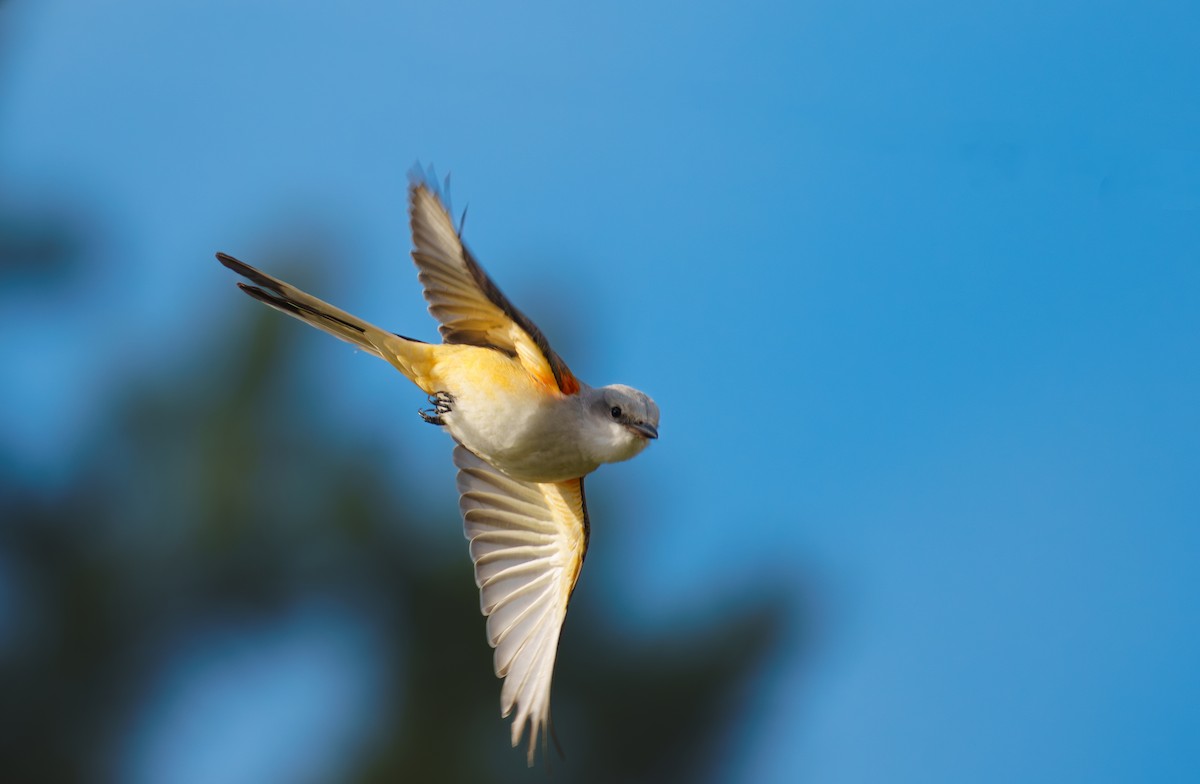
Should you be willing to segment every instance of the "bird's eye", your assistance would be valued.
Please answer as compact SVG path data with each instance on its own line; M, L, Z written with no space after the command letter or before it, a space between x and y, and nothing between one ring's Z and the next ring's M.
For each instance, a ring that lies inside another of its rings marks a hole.
M615 419L619 419L622 413L620 406L615 406L610 409L611 416Z

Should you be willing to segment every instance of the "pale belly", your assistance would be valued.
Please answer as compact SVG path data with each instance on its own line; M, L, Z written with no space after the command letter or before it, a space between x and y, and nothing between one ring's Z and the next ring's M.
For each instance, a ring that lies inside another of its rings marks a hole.
M446 428L457 441L493 466L514 478L537 482L557 482L580 477L595 470L600 463L583 455L575 428L577 400L551 394L537 384L508 357L495 351L475 349L481 354L470 353L470 362L456 362L442 373L441 381L453 398L450 411L441 415Z

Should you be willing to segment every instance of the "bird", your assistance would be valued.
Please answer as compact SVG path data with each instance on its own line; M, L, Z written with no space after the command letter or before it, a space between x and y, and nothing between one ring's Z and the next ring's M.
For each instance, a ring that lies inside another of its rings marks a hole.
M461 513L497 678L501 678L501 718L512 716L512 747L518 747L528 727L527 765L534 766L539 741L544 754L550 732L550 688L563 623L588 548L590 529L583 479L601 465L632 459L658 437L659 409L649 395L623 384L592 387L576 378L536 325L509 301L464 244L436 181L415 173L409 185L409 215L415 265L429 312L439 323L440 343L425 342L379 328L222 252L215 254L219 262L245 279L238 288L264 304L303 321L390 363L428 396L428 407L417 410L422 420L445 430L455 442L452 454Z

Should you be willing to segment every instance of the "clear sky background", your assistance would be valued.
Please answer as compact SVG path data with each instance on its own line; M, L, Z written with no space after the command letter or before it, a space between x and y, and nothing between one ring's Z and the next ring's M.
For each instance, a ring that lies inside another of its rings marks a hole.
M27 482L53 494L119 378L210 345L215 326L242 319L251 305L211 256L220 249L255 263L318 246L338 267L306 270L306 287L360 316L413 337L434 338L407 253L406 173L417 159L451 174L455 208L470 207L464 236L495 279L538 322L578 375L593 384L628 382L652 394L662 409L661 440L634 462L600 471L588 497L626 496L638 519L619 523L606 602L629 636L702 619L768 577L793 587L800 605L820 607L818 633L774 659L758 678L723 777L752 782L1192 782L1200 779L1200 13L1192 2L806 2L565 4L11 0L0 4L0 205L9 216L85 211L99 239L79 286L50 298L19 287L3 291L1 436ZM305 748L309 769L336 771L337 754L370 720L371 635L351 614L317 603L258 635L184 643L148 702L148 723L125 748L128 781L284 781L298 772L273 768L280 748ZM384 366L312 332L309 382L334 378L362 403L327 415L351 432L386 430L455 507L448 443L412 413L422 398ZM280 697L245 702L250 682Z

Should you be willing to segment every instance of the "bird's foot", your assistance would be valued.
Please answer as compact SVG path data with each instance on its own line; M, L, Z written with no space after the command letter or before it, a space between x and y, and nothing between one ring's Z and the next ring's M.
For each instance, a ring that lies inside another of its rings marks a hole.
M418 410L419 414L425 422L436 425L441 426L445 424L442 415L448 413L452 410L453 396L444 391L438 391L433 395L428 396L428 400L432 408Z

